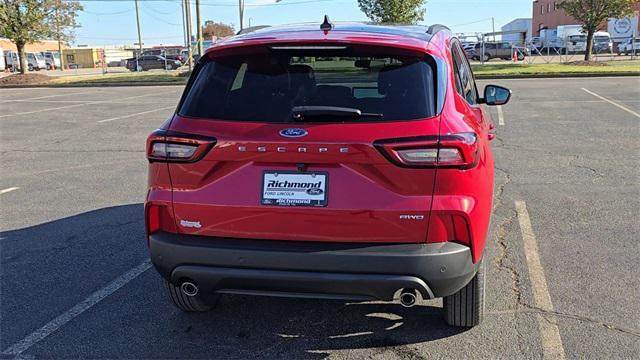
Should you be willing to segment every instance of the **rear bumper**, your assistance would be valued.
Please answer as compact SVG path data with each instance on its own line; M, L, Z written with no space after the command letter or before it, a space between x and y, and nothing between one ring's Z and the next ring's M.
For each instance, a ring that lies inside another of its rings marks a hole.
M441 297L453 294L466 285L476 273L478 265L473 263L469 247L454 243L422 244L358 244L236 239L184 235L159 232L150 236L149 243L152 262L161 275L170 282L177 284L188 279L197 283L203 293L231 293L282 296L366 300L392 300L396 291L402 288L415 288L425 298Z

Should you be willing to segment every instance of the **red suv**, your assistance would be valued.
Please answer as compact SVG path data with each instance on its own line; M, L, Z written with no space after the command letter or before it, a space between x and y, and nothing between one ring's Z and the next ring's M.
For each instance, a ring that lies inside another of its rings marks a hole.
M460 43L444 26L381 26L362 24L334 25L326 21L321 25L288 26L262 29L228 39L210 48L194 69L174 115L148 137L149 186L145 207L146 231L152 262L164 279L170 300L184 311L207 311L222 293L355 300L399 300L405 306L413 306L417 300L444 297L444 317L449 324L468 327L478 324L483 317L484 289L484 268L482 260L492 207L494 167L490 145L492 125L481 105L502 105L510 99L510 90L497 86L487 85L481 98Z

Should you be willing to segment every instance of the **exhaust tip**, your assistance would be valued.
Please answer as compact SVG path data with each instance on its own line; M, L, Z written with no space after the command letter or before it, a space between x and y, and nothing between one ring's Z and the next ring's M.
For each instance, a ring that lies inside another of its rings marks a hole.
M180 287L182 292L187 296L192 297L196 296L198 294L199 290L198 286L195 283L187 281L182 283Z
M417 290L411 289L403 289L400 295L400 302L402 306L407 307L411 307L415 305L417 300L416 291Z

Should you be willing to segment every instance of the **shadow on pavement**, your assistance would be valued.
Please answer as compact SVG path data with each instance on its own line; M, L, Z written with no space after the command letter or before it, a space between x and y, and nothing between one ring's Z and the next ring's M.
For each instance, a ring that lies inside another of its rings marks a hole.
M411 348L398 346L425 342L455 335L463 331L446 325L442 319L439 307L423 305L407 308L394 304L372 302L354 303L338 301L257 297L225 295L212 312L197 314L181 312L171 305L163 292L159 275L152 268L32 348L33 352L53 357L198 358L206 357L231 358L267 357L272 358L324 358L329 350L391 347L400 357ZM0 345L5 349L85 299L89 295L148 258L144 236L142 204L131 204L96 210L26 228L2 232L1 236L2 254L2 284L3 296L1 309L3 338Z

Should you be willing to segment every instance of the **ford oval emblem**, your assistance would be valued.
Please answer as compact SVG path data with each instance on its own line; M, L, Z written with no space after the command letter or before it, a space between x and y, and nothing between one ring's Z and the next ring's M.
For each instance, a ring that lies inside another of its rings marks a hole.
M306 193L309 195L319 195L323 194L323 190L318 188L311 188L306 191Z
M306 136L309 133L305 130L300 128L287 128L280 131L279 134L284 137L293 138Z

